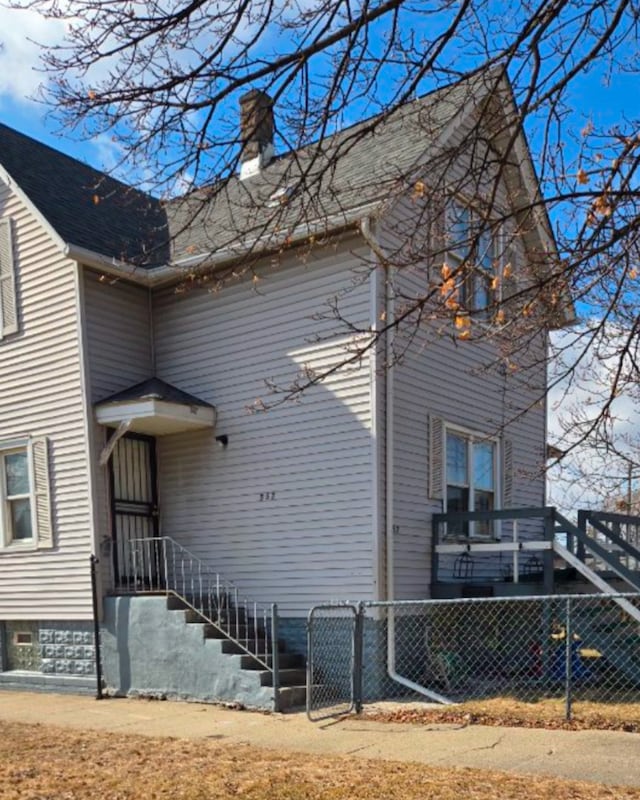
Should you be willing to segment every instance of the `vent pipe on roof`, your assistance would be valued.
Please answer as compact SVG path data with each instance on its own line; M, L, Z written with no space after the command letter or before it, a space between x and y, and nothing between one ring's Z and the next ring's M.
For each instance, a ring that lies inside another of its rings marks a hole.
M271 161L274 155L274 126L273 99L266 93L256 89L252 89L240 98L240 128L242 148L240 178L244 179L256 174Z

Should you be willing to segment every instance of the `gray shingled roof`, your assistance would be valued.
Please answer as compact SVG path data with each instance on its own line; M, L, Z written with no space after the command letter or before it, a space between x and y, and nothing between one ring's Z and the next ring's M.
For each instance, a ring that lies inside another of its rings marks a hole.
M246 242L272 234L275 230L290 231L301 225L331 220L331 227L335 227L355 209L372 203L382 203L405 186L406 177L428 148L465 104L478 99L478 93L470 91L470 83L466 82L443 88L403 106L387 117L366 120L316 144L275 159L255 177L244 180L235 177L218 189L198 191L169 203L167 210L172 238L172 256L175 261L190 256L215 253L226 248L236 249L241 241ZM276 191L288 189L293 193L285 202L279 203L272 197Z
M0 123L0 162L65 242L148 268L194 255L209 255L230 248L239 250L251 240L291 231L308 223L338 228L355 208L384 202L403 187L407 174L465 104L476 101L483 95L474 79L445 87L401 107L388 116L366 120L320 142L276 158L256 176L243 181L235 176L216 190L199 190L165 204ZM273 196L278 190L289 190L286 202L278 202ZM172 242L169 254L167 230Z
M166 213L158 200L109 177L85 164L4 125L0 123L0 163L65 242L118 259L135 261L147 266L167 262L167 236Z
M156 377L153 377L109 396L99 401L96 405L150 399L192 406L213 407L208 403Z

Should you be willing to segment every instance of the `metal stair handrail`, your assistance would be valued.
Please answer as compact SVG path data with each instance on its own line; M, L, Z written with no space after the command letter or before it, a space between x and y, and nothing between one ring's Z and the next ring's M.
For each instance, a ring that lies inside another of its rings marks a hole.
M237 586L222 576L190 551L169 536L135 538L129 541L130 569L131 574L123 588L135 593L162 593L175 596L204 622L212 626L274 675L274 688L277 681L278 660L277 607L273 604L267 607L242 596Z

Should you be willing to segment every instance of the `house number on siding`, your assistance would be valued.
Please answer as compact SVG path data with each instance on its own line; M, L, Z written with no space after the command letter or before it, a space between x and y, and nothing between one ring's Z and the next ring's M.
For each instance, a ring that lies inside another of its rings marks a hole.
M261 492L259 495L259 499L261 502L264 501L275 500L276 496L276 495L275 491L272 491L268 492Z

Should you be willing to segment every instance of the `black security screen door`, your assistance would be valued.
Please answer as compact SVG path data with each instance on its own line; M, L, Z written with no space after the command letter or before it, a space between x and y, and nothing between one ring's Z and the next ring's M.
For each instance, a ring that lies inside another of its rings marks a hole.
M112 512L113 564L116 587L135 587L135 572L132 560L131 541L158 536L158 522L155 443L154 438L128 433L117 442L110 461ZM154 583L158 575L149 576Z

